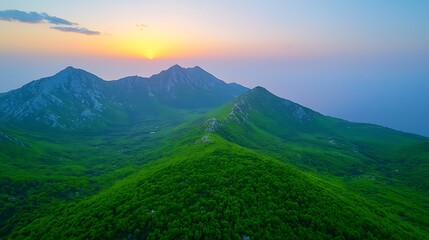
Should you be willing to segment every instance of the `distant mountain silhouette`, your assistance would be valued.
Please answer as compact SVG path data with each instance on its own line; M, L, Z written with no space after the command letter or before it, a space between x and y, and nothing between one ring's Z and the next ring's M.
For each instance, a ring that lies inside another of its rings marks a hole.
M91 123L103 124L107 122L120 123L123 119L111 113L122 113L118 115L128 115L127 119L134 118L148 117L162 110L154 105L164 105L164 111L166 107L179 109L204 108L218 106L231 100L248 89L238 84L228 84L216 78L199 67L189 68L183 68L178 65L174 65L170 68L148 78L133 76L114 81L106 81L84 70L68 67L53 76L31 82L16 90L11 91L1 96L0 101L0 122L22 122L38 124L61 128L79 128L91 126Z

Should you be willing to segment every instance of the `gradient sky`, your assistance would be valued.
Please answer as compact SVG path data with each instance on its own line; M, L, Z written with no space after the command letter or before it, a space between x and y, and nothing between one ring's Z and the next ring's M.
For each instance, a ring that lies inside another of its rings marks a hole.
M49 0L40 1L28 0L1 0L0 8L0 93L19 87L32 80L51 75L70 65L87 70L107 80L132 75L150 76L176 63L186 67L198 65L227 82L236 82L249 87L260 85L282 97L290 99L325 114L353 121L368 122L429 136L429 1L364 0L358 1L326 0L266 1L232 0L203 1L193 0L170 1L164 0L143 1L139 0L117 1L109 0L75 1Z

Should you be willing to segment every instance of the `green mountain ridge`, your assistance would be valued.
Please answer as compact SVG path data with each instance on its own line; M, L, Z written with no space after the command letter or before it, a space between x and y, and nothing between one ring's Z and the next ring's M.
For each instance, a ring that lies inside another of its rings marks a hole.
M429 235L429 170L429 139L417 135L404 133L376 125L355 123L323 115L291 101L279 98L260 86L235 97L230 91L226 93L230 100L221 97L216 101L211 101L225 84L213 76L202 79L200 74L206 72L200 68L184 69L177 65L152 78L153 94L164 91L172 93L156 99L147 94L132 96L133 88L140 92L148 86L137 76L116 83L116 92L105 91L106 95L133 104L116 108L103 104L110 111L126 112L123 119L112 117L109 127L91 126L97 130L62 129L54 127L35 128L30 124L24 128L12 121L0 127L0 237L7 239L427 239ZM204 101L207 97L206 107L195 106L194 101ZM173 103L173 97L185 94L181 101ZM171 86L169 91L162 87Z
M406 161L410 159L399 153L405 149L418 146L423 150L427 139L418 135L403 133L383 127L370 124L353 123L339 119L328 117L292 102L275 96L262 88L256 88L234 100L232 106L229 104L207 115L219 119L218 130L214 129L220 133L223 137L246 147L272 153L277 157L282 158L278 153L285 153L282 155L289 155L288 159L296 159L294 163L305 168L314 168L320 171L325 170L334 175L353 176L367 174L362 170L368 170L371 166L374 171L384 172L389 171L397 176L403 176L404 172L408 172L408 177L412 178L421 165L427 155L414 155L411 163ZM338 158L347 159L347 165L343 167L339 166L337 162L333 162L331 168L329 161L318 162L313 159L305 159L302 153L306 153L305 147L320 151L326 154L331 152ZM420 182L412 182L412 186L420 186L424 190L429 190L428 185L426 181ZM397 165L401 160L404 168L399 170ZM393 153L399 156L384 156L389 153ZM360 166L350 165L351 161Z

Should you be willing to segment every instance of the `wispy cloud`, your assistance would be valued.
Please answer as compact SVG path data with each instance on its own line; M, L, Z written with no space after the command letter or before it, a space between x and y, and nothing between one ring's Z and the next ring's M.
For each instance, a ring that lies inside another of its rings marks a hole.
M78 25L77 23L73 23L64 19L53 16L49 16L49 15L44 13L42 14L41 14L49 23L59 25Z
M99 35L102 34L98 31L95 31L84 28L74 27L65 27L57 26L53 26L50 28L57 30L65 32L72 32L79 33L87 35Z
M57 25L78 25L75 23L73 23L64 19L53 16L51 16L45 13L30 12L26 12L18 10L3 10L5 11L0 11L0 20L9 21L17 21L27 23L41 23L46 22Z
M55 25L50 27L50 28L61 31L66 32L71 32L83 34L88 35L98 35L102 34L99 31L95 31L80 27L78 27L79 24L71 22L67 20L55 16L51 16L45 13L29 12L22 11L18 10L5 10L0 12L0 20L5 21L13 21L27 23L45 23Z

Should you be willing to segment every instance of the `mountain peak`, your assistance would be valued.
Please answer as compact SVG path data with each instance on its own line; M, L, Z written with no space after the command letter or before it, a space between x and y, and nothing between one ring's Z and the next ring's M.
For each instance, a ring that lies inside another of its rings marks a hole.
M69 66L59 72L57 73L68 73L73 72L81 69L74 68L73 66Z
M228 120L234 120L240 123L246 121L249 117L251 112L258 112L262 115L267 116L272 119L278 119L279 127L284 127L282 121L288 122L292 126L299 126L314 119L318 116L322 116L320 114L289 100L278 97L263 87L258 86L235 99L232 109L228 116ZM253 119L255 121L259 121L254 119Z
M177 64L174 65L167 69L167 71L172 71L183 70L184 68Z
M261 93L268 94L266 93L271 94L268 90L260 86L257 86L251 90L252 92Z
M72 66L68 66L63 70L77 70L77 68L75 68Z
M95 75L84 70L69 66L52 76L31 82L28 85L39 90L36 91L51 92L59 89L66 90L73 92L83 92L88 90L92 91L99 87L99 83L103 81L103 80Z
M84 74L88 75L92 75L91 73L87 72L84 70L70 66L67 67L54 75L56 77L64 77L77 74L81 75Z
M192 69L206 71L204 69L199 66L196 66L192 67Z
M242 98L249 98L247 97L256 98L262 98L260 97L267 98L279 98L273 94L266 89L260 86L256 86L258 87L255 87L242 96Z
M218 106L227 102L242 94L248 89L239 85L230 85L225 83L198 67L183 68L176 64L170 68L148 78L136 77L129 77L116 81L106 81L84 70L69 66L52 76L33 81L12 93L0 99L0 117L7 116L7 120L30 121L53 127L76 128L85 127L95 118L102 117L104 113L109 114L109 109L115 111L119 109L127 114L140 116L141 112L145 114L153 103L181 109L201 108Z
M190 70L194 70L206 72L205 70L198 66L190 67L186 67L188 68L183 67L178 64L176 64L172 66L167 69L166 71L175 71Z

